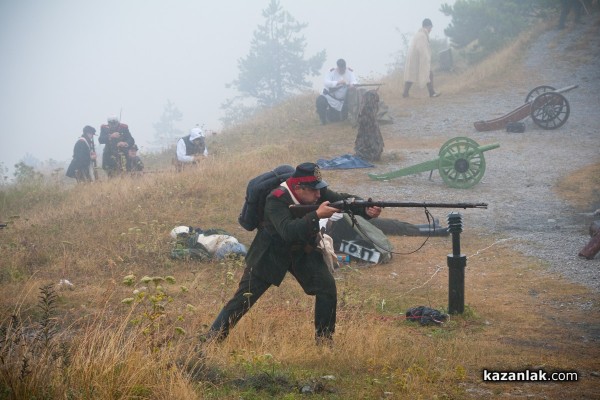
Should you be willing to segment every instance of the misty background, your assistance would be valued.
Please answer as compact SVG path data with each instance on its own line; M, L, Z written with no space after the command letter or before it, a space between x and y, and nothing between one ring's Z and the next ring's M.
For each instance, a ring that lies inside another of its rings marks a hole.
M224 86L238 77L238 60L248 54L253 33L264 20L262 13L270 1L221 0L212 2L189 0L164 1L158 0L51 0L0 0L0 122L0 162L12 172L13 166L28 154L37 160L67 162L71 159L73 147L85 124L94 126L98 133L109 115L121 116L121 121L127 124L143 155L148 152L156 134L153 125L158 122L169 100L184 116L176 127L185 132L197 124L219 133L223 114L220 104L237 94ZM419 29L424 18L433 20L432 38L442 38L450 20L439 11L442 3L454 4L454 0L377 0L370 2L331 0L280 0L280 6L299 22L309 24L301 32L307 43L305 59L325 49L327 58L320 75L312 79L315 96L321 91L323 76L338 58L344 58L362 82L371 82L388 73L402 44L402 33L411 36ZM97 153L102 152L96 137Z

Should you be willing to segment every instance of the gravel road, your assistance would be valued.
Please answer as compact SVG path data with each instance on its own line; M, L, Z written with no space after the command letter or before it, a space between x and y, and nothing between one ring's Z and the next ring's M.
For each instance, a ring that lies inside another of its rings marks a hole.
M597 114L600 103L600 37L596 34L594 43L578 46L578 40L586 30L598 31L598 15L592 15L580 26L545 32L531 44L523 61L529 83L506 81L499 90L461 95L445 94L436 99L412 100L418 107L411 109L411 98L401 115L393 115L395 124L382 126L384 138L422 139L423 149L384 149L397 151L401 156L401 161L381 162L373 173L382 173L437 158L440 143L457 136L466 136L481 144L500 143L500 148L483 153L487 166L482 182L469 189L454 189L446 186L436 170L430 182L428 172L369 185L369 193L376 199L397 199L399 193L406 200L488 202L489 210L467 210L463 212L465 228L490 237L490 244L500 241L527 255L546 261L550 270L559 273L568 279L585 285L596 291L600 290L600 255L593 260L580 259L577 254L589 240L588 227L592 220L600 218L591 214L600 206L600 198L587 213L575 210L552 191L560 179L585 166L600 161L600 119ZM525 133L509 133L505 131L477 132L472 125L474 121L496 118L513 110L523 103L528 92L539 85L549 85L560 88L576 84L580 87L564 94L570 104L571 113L565 125L555 130L545 130L534 124L530 117L525 119L526 129ZM437 147L425 147L429 138ZM437 209L436 215L446 216Z

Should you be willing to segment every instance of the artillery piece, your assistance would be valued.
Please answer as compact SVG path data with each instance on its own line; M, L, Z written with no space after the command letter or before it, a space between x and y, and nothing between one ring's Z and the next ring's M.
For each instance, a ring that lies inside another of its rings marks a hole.
M524 105L501 117L485 121L478 121L473 124L477 131L490 131L504 129L510 123L517 122L530 116L535 124L539 126L543 129L550 130L559 128L566 122L570 114L570 106L568 100L560 93L565 93L578 87L578 85L573 85L560 89L556 89L551 86L543 85L535 88L530 91L526 97Z
M471 139L466 137L456 137L449 140L443 144L438 153L439 158L391 172L380 174L367 174L371 179L378 180L387 180L423 172L430 171L430 180L434 170L438 169L443 181L449 186L454 188L465 189L469 188L477 184L482 178L485 172L486 164L483 152L492 150L501 146L498 143L481 146Z

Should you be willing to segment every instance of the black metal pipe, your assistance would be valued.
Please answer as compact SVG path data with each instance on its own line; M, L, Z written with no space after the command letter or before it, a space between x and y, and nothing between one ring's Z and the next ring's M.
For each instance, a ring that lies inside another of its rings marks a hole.
M460 213L453 212L448 215L448 229L452 236L452 254L447 256L447 264L449 268L449 299L448 310L450 314L462 314L464 311L464 284L465 278L466 256L460 253L460 234L462 231L462 218Z

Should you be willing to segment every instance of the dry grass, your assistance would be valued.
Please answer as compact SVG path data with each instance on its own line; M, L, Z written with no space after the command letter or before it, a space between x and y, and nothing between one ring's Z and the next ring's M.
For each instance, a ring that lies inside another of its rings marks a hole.
M0 207L0 220L19 214L1 234L0 288L0 398L192 399L201 398L237 399L304 398L299 387L310 387L318 398L338 399L423 398L453 399L503 397L598 398L598 295L549 273L541 261L516 254L505 241L468 231L462 234L463 251L469 256L466 277L466 312L443 326L425 327L403 320L405 309L419 305L446 309L448 280L446 258L451 246L449 238L431 238L419 253L394 257L391 263L368 268L351 265L338 272L339 309L335 348L314 347L312 320L314 298L305 295L293 278L286 278L280 288L270 289L223 343L206 347L201 355L195 351L196 335L204 331L235 289L243 268L240 260L208 263L170 260L170 229L178 224L225 229L248 245L255 234L241 230L236 221L248 179L278 164L293 164L325 156L334 145L337 153L350 150L349 123L320 126L314 112L314 98L309 93L224 134L211 138L212 157L197 168L177 174L165 164L163 173L64 188L16 194ZM578 370L581 381L572 383L541 383L483 384L482 368L508 370L531 368ZM443 83L445 92L475 90L474 82L500 84L504 56L499 55L472 72ZM597 195L598 163L580 171L557 186L557 191L575 204ZM40 312L40 287L64 278L74 283L73 291L55 286L56 298L49 313ZM407 252L421 245L422 238L393 238L392 242L399 252ZM139 283L144 276L174 276L175 284ZM46 325L56 332L42 345L38 338ZM383 98L401 98L392 85L385 85ZM123 285L125 275L135 274L135 288ZM137 298L137 306L120 303L125 298ZM403 148L420 147L421 143L402 142ZM134 288L156 297L134 295ZM332 172L331 181L342 182L341 176ZM519 44L506 54L516 54Z
M434 80L436 89L446 94L463 94L471 92L491 91L504 85L510 74L510 82L517 82L530 83L524 87L531 86L531 76L526 76L520 66L521 58L523 52L535 37L545 30L551 28L550 23L541 23L530 31L521 35L509 45L488 57L480 63L473 67L465 67L460 52L456 53L457 65L454 72L434 71ZM401 110L406 106L406 100L399 96L404 84L403 71L398 71L384 78L385 86L381 87L380 91L386 103L396 109ZM410 101L411 107L428 100L427 89L417 87L413 87ZM460 96L456 96L453 101L460 101Z
M592 212L600 207L600 163L595 163L582 168L567 177L563 178L555 187L555 191L559 196L567 201L573 206L582 211ZM591 205L592 209L588 209Z

